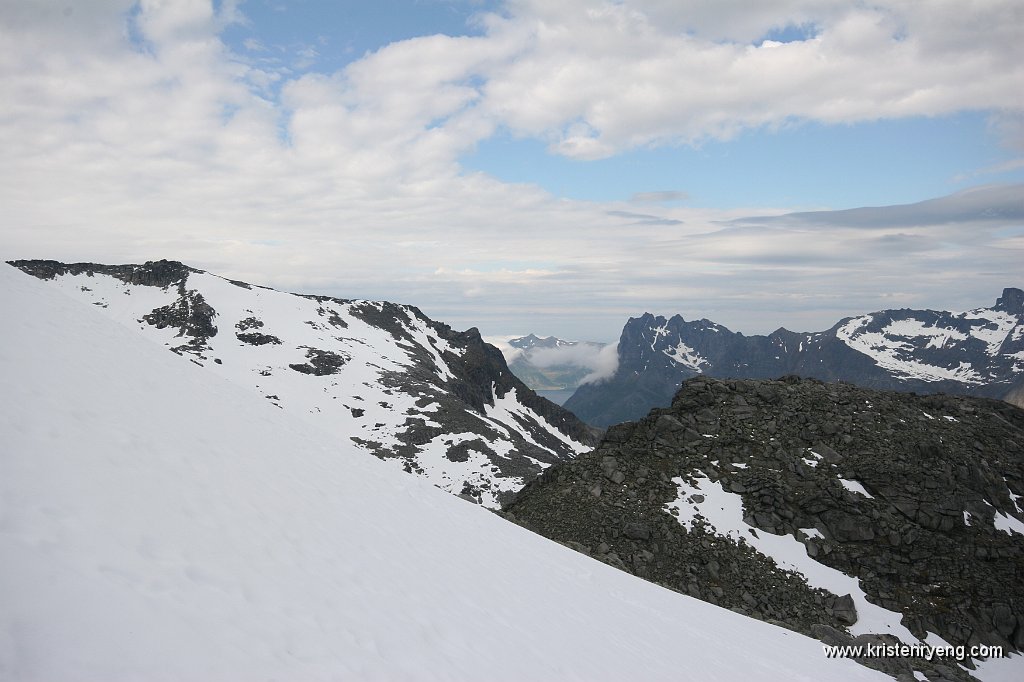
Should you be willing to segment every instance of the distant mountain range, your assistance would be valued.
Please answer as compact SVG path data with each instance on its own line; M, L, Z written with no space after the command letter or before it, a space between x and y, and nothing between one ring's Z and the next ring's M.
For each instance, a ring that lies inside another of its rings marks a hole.
M10 262L17 268L52 284L74 298L90 303L129 328L229 380L253 390L283 410L301 416L339 439L430 481L446 490L493 508L552 463L576 456L594 443L594 432L569 412L534 393L510 372L501 353L483 341L475 328L461 333L428 318L414 307L387 302L348 300L285 293L220 277L170 260L138 265L67 264L36 260Z
M1003 398L1024 375L1024 290L1007 287L993 306L959 313L929 310L886 310L844 319L824 332L800 333L781 328L768 335L745 336L706 319L687 321L678 315L668 318L647 313L626 323L618 344L618 368L607 381L583 384L564 405L587 423L600 427L644 417L651 408L667 405L684 379L700 374L721 378L770 379L792 374L829 381L846 381L870 388L929 393L941 392Z

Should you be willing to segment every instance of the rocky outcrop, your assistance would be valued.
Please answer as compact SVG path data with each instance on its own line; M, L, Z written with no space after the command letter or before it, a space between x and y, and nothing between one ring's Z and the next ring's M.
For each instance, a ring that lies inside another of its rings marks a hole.
M171 349L176 352L191 351L199 353L208 348L208 341L219 332L215 324L216 311L208 305L200 292L187 289L183 280L177 284L178 298L170 304L156 308L141 317L141 319L159 329L172 327L178 330L178 336L188 339L186 343Z
M859 618L846 594L823 594L744 542L713 528L703 495L694 492L696 484L742 500L742 533L785 535L803 544L808 558L856 578L869 604L902 614L902 624L920 639L933 632L950 643L1002 645L1007 650L1024 650L1024 411L995 400L878 391L793 377L772 381L723 381L702 377L686 380L668 408L653 410L644 420L611 427L598 449L549 469L504 508L508 518L615 566L671 588L809 634L843 630ZM688 528L673 514L700 509Z
M40 279L51 280L59 276L84 274L91 277L96 274L109 275L127 284L164 288L181 284L189 275L200 271L176 261L161 260L147 262L141 265L132 264L122 265L104 265L92 263L79 263L67 264L51 260L15 260L8 263Z

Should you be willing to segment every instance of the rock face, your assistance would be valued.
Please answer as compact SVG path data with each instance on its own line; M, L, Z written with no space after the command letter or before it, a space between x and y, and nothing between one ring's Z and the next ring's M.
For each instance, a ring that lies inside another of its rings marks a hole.
M598 449L549 469L522 490L503 512L516 522L627 571L685 593L822 638L898 637L909 644L934 632L952 645L990 644L1020 651L1024 642L1024 411L997 400L885 392L794 377L773 381L724 381L702 377L686 380L668 408L656 409L640 421L611 427Z
M960 313L924 310L888 310L842 320L827 331L814 333L792 332L782 328L766 336L744 336L707 320L687 321L677 315L668 319L647 313L626 323L618 346L619 364L616 374L608 381L583 385L564 405L586 422L600 427L640 418L653 408L667 404L684 379L700 374L721 378L766 379L792 374L830 381L841 380L872 388L933 393L937 392L1002 397L1017 379L1024 376L1024 290L1007 288L993 306Z
M192 361L238 383L251 387L283 409L297 413L327 431L448 490L493 508L549 465L574 457L594 443L596 431L562 408L536 395L509 371L499 350L484 343L475 328L461 333L428 318L414 307L390 303L295 295L224 279L176 262L160 261L137 265L64 264L53 261L15 261L10 264L60 288Z

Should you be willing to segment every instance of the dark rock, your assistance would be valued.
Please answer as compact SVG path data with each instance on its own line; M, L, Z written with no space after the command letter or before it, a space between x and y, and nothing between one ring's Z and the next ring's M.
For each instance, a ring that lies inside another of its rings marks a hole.
M633 522L627 522L623 528L623 532L626 537L636 540L648 540L651 536L650 528L645 524Z
M742 498L744 520L756 534L787 534L802 540L809 557L857 579L869 602L899 612L914 633L934 632L952 644L985 643L1020 650L1024 618L1024 537L995 529L995 511L1024 520L1010 496L1024 493L1024 452L1005 444L1024 442L1024 412L999 401L975 398L891 393L791 377L783 381L719 381L702 377L684 382L668 408L659 408L638 422L612 428L616 435L569 465L557 465L566 486L576 480L607 481L612 473L628 473L622 487L606 486L600 497L565 499L551 483L530 485L509 507L521 521L548 537L573 539L592 547L604 542L612 553L631 558L620 567L644 578L755 617L776 621L805 634L840 633L859 618L852 596L816 590L743 543L720 536L699 517L687 529L665 509L680 493L669 480L707 478ZM937 668L923 660L865 660L861 662L894 675ZM717 437L693 439L677 423L705 431L714 425ZM626 526L639 520L652 531L650 540L641 540ZM755 411L747 418L737 418L737 394ZM838 479L858 482L871 497L847 489ZM942 675L967 680L964 669L953 666ZM681 504L706 504L702 495L689 494ZM808 538L799 530L817 527L824 538ZM639 555L640 542L653 559Z
M325 376L337 373L348 359L337 353L313 348L307 348L306 356L309 358L309 362L302 364L289 364L290 368L298 372L318 376Z
M852 596L849 594L836 598L831 607L832 611L837 620L844 625L852 625L857 622L858 616Z
M277 345L281 345L281 340L275 336L256 332L245 332L243 333L236 333L236 338L245 343L257 346L269 344Z

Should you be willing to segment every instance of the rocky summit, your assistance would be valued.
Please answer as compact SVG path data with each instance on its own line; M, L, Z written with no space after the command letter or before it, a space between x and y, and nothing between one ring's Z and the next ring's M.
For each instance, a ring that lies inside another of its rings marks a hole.
M594 431L567 411L534 393L510 372L500 351L484 342L476 329L459 332L427 317L415 307L380 301L351 300L287 293L224 278L172 261L111 265L32 260L11 262L16 268L45 281L196 364L254 391L281 409L304 418L334 436L345 446L352 444L458 495L493 508L548 466L586 450L595 442Z
M717 380L703 376L685 381L668 408L655 409L641 421L613 426L597 449L551 468L519 493L503 512L511 520L629 572L698 598L835 643L890 641L998 645L1011 652L1024 647L1024 411L1001 401L979 398L887 392L790 376L779 380ZM904 677L913 667L933 679L967 679L968 671L949 660L865 659L865 663Z
M768 335L746 336L706 319L688 321L677 315L667 318L647 313L626 323L618 344L618 370L608 381L583 384L564 405L586 422L600 427L643 417L650 409L667 404L684 379L700 374L721 378L766 379L792 374L830 381L845 380L870 388L933 393L942 392L1000 398L1011 394L1015 382L1024 378L1024 290L1007 287L992 306L963 312L906 309L886 310L841 320L827 331L808 333L779 329Z

